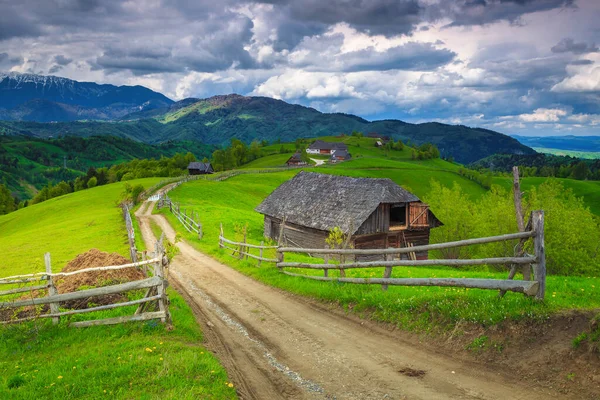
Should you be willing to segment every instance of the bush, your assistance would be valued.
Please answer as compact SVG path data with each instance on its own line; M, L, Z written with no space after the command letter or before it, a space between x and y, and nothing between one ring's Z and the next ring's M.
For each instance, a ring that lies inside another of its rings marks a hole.
M600 265L600 224L597 218L584 206L583 199L575 196L571 190L565 190L561 182L550 180L525 193L524 214L526 221L531 210L545 210L545 241L547 270L549 274L570 275L597 276ZM478 201L472 201L456 182L451 189L445 187L434 181L427 199L437 217L445 224L431 231L432 242L437 243L518 232L512 193L495 185ZM441 251L435 255L441 258L480 258L513 256L517 241L508 241ZM533 252L530 241L528 253Z

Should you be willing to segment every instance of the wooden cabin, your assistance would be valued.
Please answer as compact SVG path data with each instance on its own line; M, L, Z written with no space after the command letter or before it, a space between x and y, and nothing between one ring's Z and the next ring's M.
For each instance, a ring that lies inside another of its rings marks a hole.
M323 155L333 154L337 151L347 151L347 145L343 143L335 142L336 143L327 142L320 140L316 140L316 141L309 145L310 146L306 149L306 153L311 154L325 154Z
M195 175L210 174L214 173L214 171L210 163L196 162L191 162L188 166L188 171L189 175Z
M348 160L352 157L351 156L347 151L343 150L336 150L330 157L329 162L331 163L335 163Z
M337 226L351 235L351 244L358 249L401 247L425 245L429 243L430 229L443 225L429 209L428 205L420 201L418 197L399 186L389 179L355 178L307 172L303 171L277 188L257 207L256 211L264 215L264 236L278 241L283 220L285 219L284 237L287 245L306 248L323 248L330 231ZM416 259L428 259L427 252L416 253Z
M306 161L302 160L301 153L297 152L289 158L286 162L286 165L291 166L301 166L309 164Z

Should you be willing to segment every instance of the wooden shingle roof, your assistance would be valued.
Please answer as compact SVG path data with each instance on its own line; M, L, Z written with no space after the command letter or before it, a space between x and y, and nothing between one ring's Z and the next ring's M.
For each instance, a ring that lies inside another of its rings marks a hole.
M356 178L307 172L302 171L293 178L283 183L270 194L255 210L260 213L279 219L285 218L287 222L320 230L330 230L337 226L346 232L352 227L352 235L381 203L403 203L419 201L418 197L402 188L389 179Z

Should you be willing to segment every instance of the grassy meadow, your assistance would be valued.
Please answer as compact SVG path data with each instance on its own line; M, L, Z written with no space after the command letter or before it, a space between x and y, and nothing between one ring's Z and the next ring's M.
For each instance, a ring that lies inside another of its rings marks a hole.
M545 302L537 302L520 294L510 293L500 300L496 291L450 288L390 287L386 293L378 286L344 284L312 281L279 273L273 264L265 263L258 269L255 260L239 260L231 256L231 252L218 247L219 223L223 224L226 238L241 240L243 227L247 226L249 243L259 244L263 239L263 216L253 210L271 191L299 171L290 170L275 173L241 175L219 182L199 180L185 184L170 192L170 198L198 212L203 224L204 237L201 241L188 233L166 209L160 210L184 237L200 250L252 277L266 283L295 293L338 304L357 313L367 313L375 319L394 323L403 328L421 331L450 328L459 322L464 321L485 325L494 325L506 319L517 320L524 318L542 319L555 312L573 309L594 309L600 307L600 280L599 276L579 277L549 276L547 283L547 296ZM412 191L426 201L432 178L449 187L456 181L471 197L478 197L484 192L483 188L453 172L451 163L447 169L435 170L435 164L449 164L439 160L413 162L405 161L381 160L377 169L378 160L365 158L336 165L314 168L309 170L355 176L388 177ZM392 277L463 277L504 279L508 273L481 268L409 267L394 269ZM382 277L384 268L349 270L346 276ZM286 261L307 260L307 256L286 254ZM321 270L289 270L293 272L323 275ZM336 271L330 271L330 276L336 276Z
M85 328L68 328L68 322L134 314L135 306L62 318L60 325L54 326L47 319L24 324L0 327L0 398L23 399L39 398L78 399L114 398L121 399L194 399L198 398L233 399L237 397L235 389L228 379L227 374L216 358L201 345L203 337L191 310L176 291L169 289L174 330L168 330L157 321ZM124 222L116 205L125 184L117 183L62 196L0 217L0 249L4 257L0 264L0 276L43 271L43 252L52 252L54 270L60 270L68 260L92 248L128 256L128 248ZM130 182L150 187L161 179L151 178ZM144 296L141 290L127 295L132 299Z

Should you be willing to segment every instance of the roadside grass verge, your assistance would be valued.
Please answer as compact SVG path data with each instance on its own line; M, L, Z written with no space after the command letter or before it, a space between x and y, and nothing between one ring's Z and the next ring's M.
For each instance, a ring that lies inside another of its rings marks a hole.
M518 293L509 293L501 300L496 291L455 288L421 287L391 287L384 293L378 285L358 285L313 281L281 274L273 264L264 262L262 268L256 268L256 260L239 260L231 255L231 251L218 248L219 223L223 223L225 235L228 239L239 241L243 227L247 226L249 243L257 244L263 240L263 216L253 210L269 193L295 173L295 171L257 175L242 175L220 182L195 181L180 186L169 194L172 199L198 212L203 224L204 238L200 240L188 233L166 209L161 210L175 229L195 247L245 274L270 285L292 292L328 302L336 303L348 310L382 321L393 323L405 329L420 331L443 330L450 329L460 322L468 322L488 326L494 325L506 320L516 320L525 319L542 320L554 313L575 309L583 310L600 308L600 279L596 277L575 277L549 276L547 282L547 296L545 302L537 302ZM395 267L392 277L429 277L488 278L505 279L508 272L495 272L484 267L476 269L465 269L445 267ZM384 268L347 270L347 276L364 276L382 277ZM285 261L308 260L308 256L288 254ZM323 270L289 270L306 274L323 274ZM266 257L275 257L274 251L264 253ZM329 276L337 276L334 269ZM359 169L354 175L363 174Z
M194 399L199 398L236 399L236 392L219 361L201 345L203 337L190 308L176 291L168 289L174 330L167 330L161 323L154 321L84 328L68 328L68 322L132 315L137 308L133 306L61 318L61 324L54 326L47 318L17 325L0 326L0 398L28 399L37 398L77 399L81 398L156 399ZM0 270L0 276L44 271L43 253L49 251L53 259L53 270L58 271L72 258L93 248L128 256L128 243L121 211L116 205L125 184L118 183L70 194L0 217L0 228L3 235L0 245L4 258ZM152 178L132 182L149 187L161 178ZM136 244L142 249L143 243L135 217ZM129 300L141 298L145 291L128 292Z

